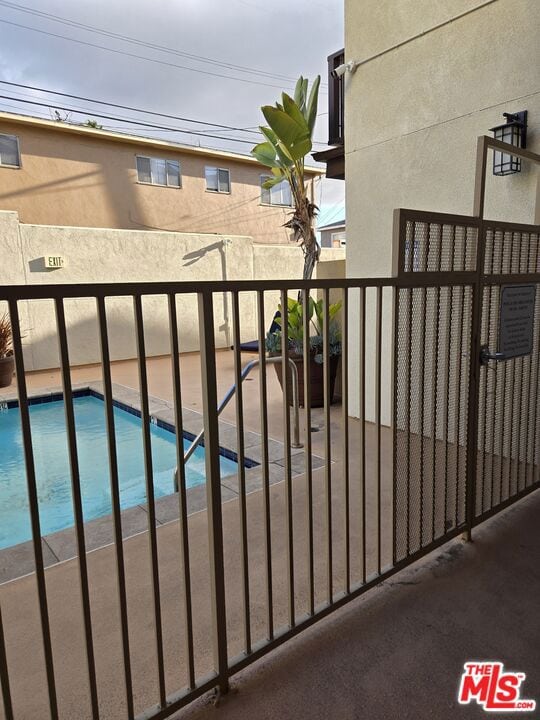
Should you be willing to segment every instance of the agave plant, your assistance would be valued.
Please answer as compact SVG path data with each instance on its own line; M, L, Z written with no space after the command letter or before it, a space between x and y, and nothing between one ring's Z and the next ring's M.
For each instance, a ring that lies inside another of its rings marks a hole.
M320 250L315 235L313 221L318 209L309 199L304 176L304 164L306 155L312 151L312 140L317 111L320 76L316 76L308 95L308 80L301 76L296 84L293 98L286 93L282 93L282 102L272 106L268 105L261 108L268 125L259 127L266 140L253 148L252 155L262 164L271 170L273 176L263 183L264 188L268 189L284 181L288 181L294 202L294 212L284 226L293 230L293 239L301 245L304 255L304 264L303 279L310 279L320 254Z

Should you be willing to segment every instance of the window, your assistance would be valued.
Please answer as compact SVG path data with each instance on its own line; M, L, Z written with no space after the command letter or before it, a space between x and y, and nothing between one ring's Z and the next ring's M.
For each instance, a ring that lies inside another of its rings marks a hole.
M227 169L213 167L205 166L206 187L207 191L221 193L230 193L230 171Z
M331 247L338 248L346 246L346 235L345 231L335 232L331 233Z
M20 167L19 141L17 136L0 134L0 166L12 167L16 168Z
M136 160L138 177L138 182L179 188L181 187L180 178L180 165L178 161L142 156L137 156Z
M264 182L273 176L266 175L262 175L260 180L261 184L261 203L271 205L285 206L289 207L292 206L292 198L289 183L285 180L269 189L262 187Z

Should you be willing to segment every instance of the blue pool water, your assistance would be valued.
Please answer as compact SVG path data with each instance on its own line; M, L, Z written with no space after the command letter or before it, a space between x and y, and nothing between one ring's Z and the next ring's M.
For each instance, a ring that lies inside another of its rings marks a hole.
M42 536L74 525L72 498L63 401L51 401L29 406L38 492ZM74 406L83 506L84 521L88 521L112 513L104 404L102 400L93 396L74 397ZM19 410L15 407L0 413L0 549L31 539L26 480ZM126 508L146 501L142 437L142 425L140 417L114 406L121 507ZM151 436L155 498L173 493L173 475L176 464L175 434L152 423ZM188 489L205 482L204 448L199 446L186 465L186 480ZM221 456L221 476L237 473L237 463ZM184 439L184 449L191 441Z

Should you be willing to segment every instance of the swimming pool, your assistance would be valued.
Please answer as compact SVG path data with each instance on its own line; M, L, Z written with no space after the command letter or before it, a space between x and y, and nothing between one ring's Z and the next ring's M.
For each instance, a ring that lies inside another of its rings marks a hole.
M70 475L63 401L57 400L34 403L29 406L38 493L42 536L74 525ZM112 513L104 402L99 396L87 393L73 397L84 519L88 521ZM0 548L5 548L31 539L31 532L19 408L12 407L0 413ZM114 413L121 509L146 502L141 419L139 415L125 410L115 404ZM155 498L174 493L173 475L176 464L175 433L165 427L152 423L150 427L154 478ZM186 484L189 489L205 482L204 447L198 447L186 465ZM221 455L221 477L237 473L237 462ZM184 438L184 450L189 447L191 440Z

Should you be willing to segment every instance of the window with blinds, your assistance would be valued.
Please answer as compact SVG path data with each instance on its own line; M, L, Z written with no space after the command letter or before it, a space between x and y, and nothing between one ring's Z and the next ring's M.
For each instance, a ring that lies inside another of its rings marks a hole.
M137 167L138 181L142 183L146 183L155 185L180 188L181 184L180 165L179 161L143 156L137 156L136 161Z
M208 192L225 193L231 193L230 172L228 169L207 166L205 168L206 188Z
M271 188L264 188L263 186L264 182L273 176L268 175L261 175L260 181L261 185L261 204L291 207L292 205L292 197L289 183L285 180Z

